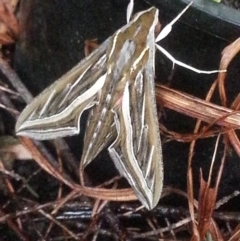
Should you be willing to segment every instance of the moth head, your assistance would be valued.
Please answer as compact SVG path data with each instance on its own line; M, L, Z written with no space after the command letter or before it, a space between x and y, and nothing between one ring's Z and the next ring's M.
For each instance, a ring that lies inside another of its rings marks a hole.
M142 26L144 26L150 30L152 29L150 28L155 28L156 24L157 26L159 12L157 8L153 7L135 14L132 19L131 21L131 25L132 24L136 22Z

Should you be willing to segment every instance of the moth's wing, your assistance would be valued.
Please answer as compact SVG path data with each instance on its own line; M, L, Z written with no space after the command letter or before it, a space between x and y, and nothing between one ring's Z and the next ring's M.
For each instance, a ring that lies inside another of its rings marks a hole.
M154 75L147 73L145 70L137 75L134 84L127 83L125 87L122 99L122 104L120 108L116 110L115 123L117 128L118 136L112 145L108 149L113 160L120 173L127 179L134 190L136 195L146 208L151 209L155 207L159 201L162 189L163 176L162 153L160 141L158 120L156 108L154 86Z
M71 70L40 94L24 109L19 118L16 125L16 134L26 136L40 140L51 139L77 134L80 132L80 123L79 123L82 112L92 106L98 101L98 97L104 84L106 73L106 52L110 39L107 39L103 44Z

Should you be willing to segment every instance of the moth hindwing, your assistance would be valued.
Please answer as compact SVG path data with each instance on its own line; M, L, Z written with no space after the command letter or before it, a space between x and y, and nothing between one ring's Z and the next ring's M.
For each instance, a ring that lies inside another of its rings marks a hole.
M163 166L154 88L155 42L154 32L158 19L158 10L154 7L136 14L129 23L120 29L89 56L83 60L75 67L33 100L21 114L16 125L16 135L22 135L41 140L62 137L76 134L80 132L80 119L84 110L91 109L85 134L82 161L83 166L89 164L103 148L108 147L109 153L121 175L125 177L133 188L136 195L143 205L149 209L155 208L161 195L163 179Z

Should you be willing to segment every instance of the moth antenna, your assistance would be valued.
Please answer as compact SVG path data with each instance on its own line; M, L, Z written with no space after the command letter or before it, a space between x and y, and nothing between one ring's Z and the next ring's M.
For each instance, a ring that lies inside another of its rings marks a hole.
M172 55L159 45L157 44L155 44L158 50L162 52L165 56L173 62L173 67L175 63L176 64L185 68L191 70L200 74L210 74L222 72L226 72L226 70L212 70L210 71L200 70L184 63L180 61L175 59Z
M130 1L127 7L127 11L126 18L128 24L130 20L130 18L131 18L134 6L134 0L130 0Z
M156 36L155 42L158 42L164 38L171 32L173 24L185 13L188 8L192 5L193 1L191 1L176 17L168 24L164 27L157 37Z

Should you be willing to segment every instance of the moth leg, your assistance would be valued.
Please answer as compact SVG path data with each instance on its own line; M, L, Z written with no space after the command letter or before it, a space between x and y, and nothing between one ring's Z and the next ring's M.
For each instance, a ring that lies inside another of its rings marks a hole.
M158 42L164 38L171 32L173 24L185 13L188 8L192 5L193 1L191 1L176 17L168 24L166 25L158 35L155 40L155 42Z
M126 18L128 24L130 20L130 18L131 18L134 6L134 0L130 0L130 1L127 7L127 11Z
M222 72L226 72L226 70L214 70L210 71L200 70L184 63L180 61L175 59L171 54L164 49L164 48L157 44L155 44L158 50L162 52L165 56L173 62L173 68L175 64L176 64L183 67L198 73L207 74L217 73Z

